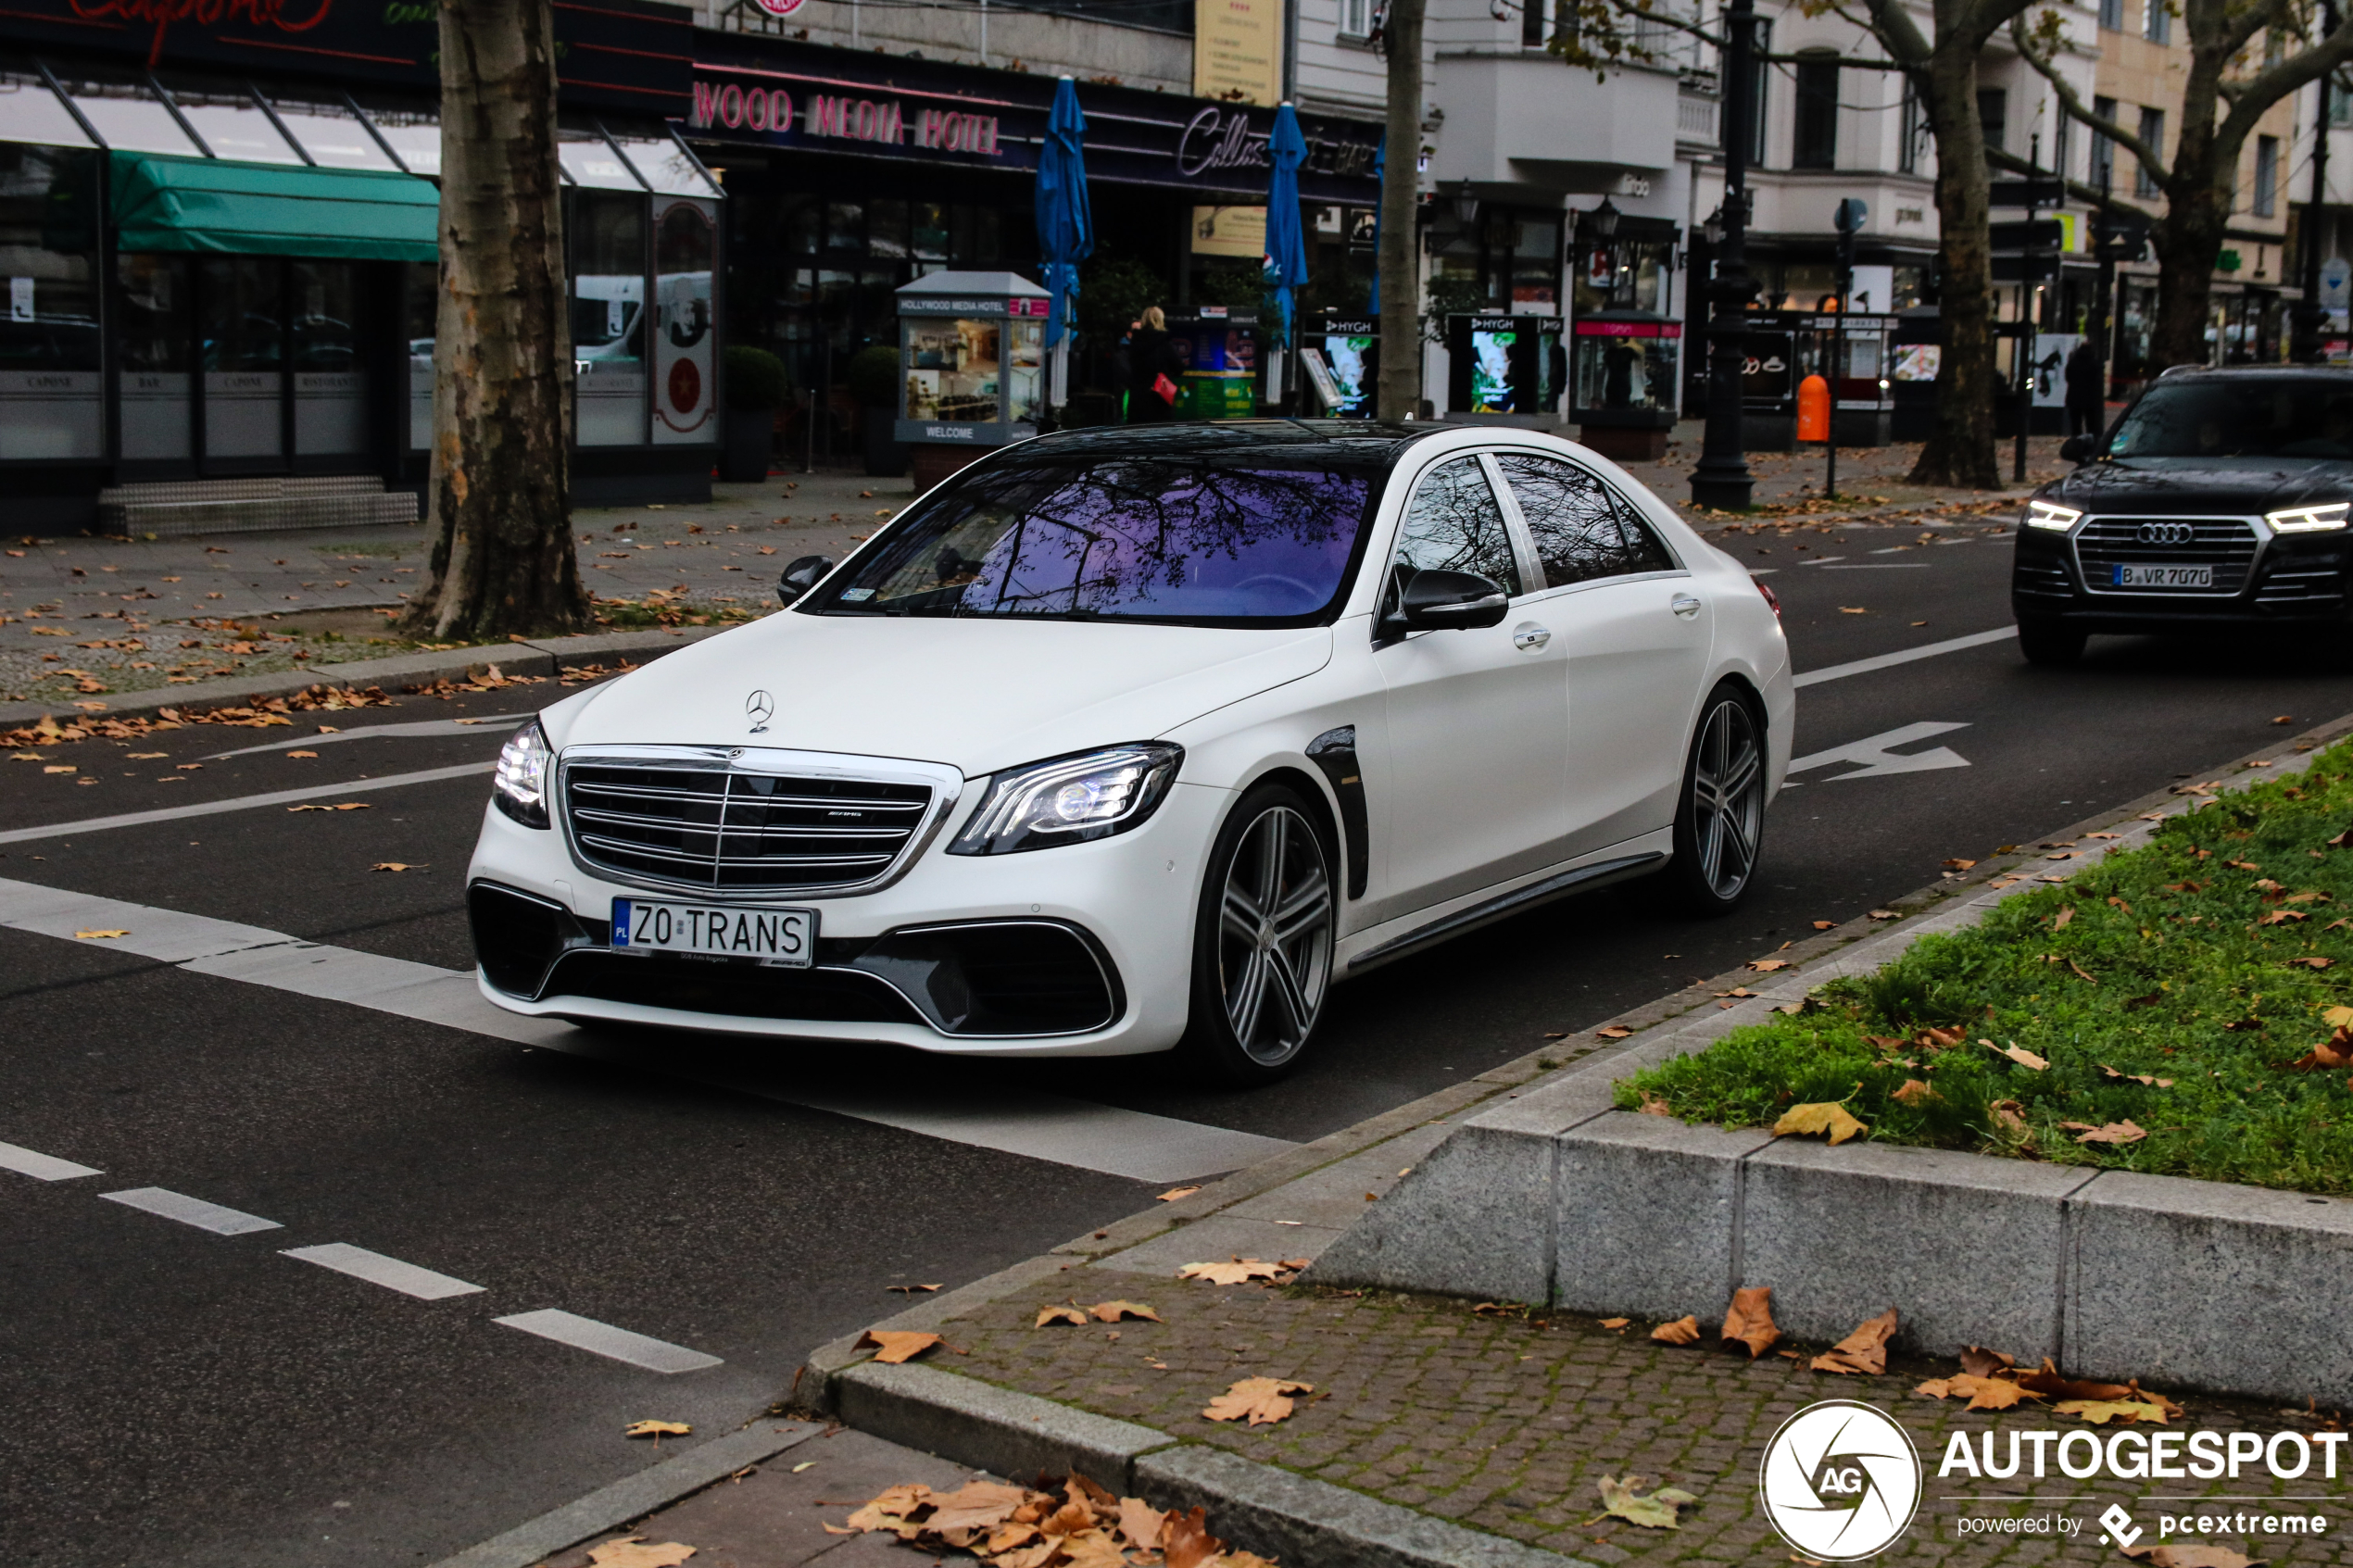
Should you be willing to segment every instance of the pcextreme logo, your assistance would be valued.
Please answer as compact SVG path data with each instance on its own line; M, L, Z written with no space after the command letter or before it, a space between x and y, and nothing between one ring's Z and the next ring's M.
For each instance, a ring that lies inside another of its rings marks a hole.
M1807 1406L1785 1422L1768 1445L1760 1469L1759 1496L1768 1517L1783 1538L1802 1554L1827 1562L1851 1562L1871 1557L1893 1544L1911 1525L1922 1496L1922 1463L1909 1436L1894 1420L1869 1404L1833 1399Z

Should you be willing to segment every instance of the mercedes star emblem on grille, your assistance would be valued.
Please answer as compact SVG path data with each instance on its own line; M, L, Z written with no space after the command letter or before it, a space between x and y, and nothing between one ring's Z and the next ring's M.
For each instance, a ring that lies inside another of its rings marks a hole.
M2136 534L2140 543L2157 546L2182 546L2193 543L2196 537L2195 525L2184 521L2147 521L2140 524Z
M751 721L749 734L766 733L769 720L774 711L774 702L771 694L764 690L754 690L748 696L745 707L746 713Z

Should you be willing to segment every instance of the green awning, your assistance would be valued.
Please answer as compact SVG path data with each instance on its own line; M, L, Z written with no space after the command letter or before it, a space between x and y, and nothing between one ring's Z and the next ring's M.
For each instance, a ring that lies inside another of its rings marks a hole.
M424 179L393 172L278 165L174 156L116 152L109 154L118 250L434 262L437 257L438 190Z

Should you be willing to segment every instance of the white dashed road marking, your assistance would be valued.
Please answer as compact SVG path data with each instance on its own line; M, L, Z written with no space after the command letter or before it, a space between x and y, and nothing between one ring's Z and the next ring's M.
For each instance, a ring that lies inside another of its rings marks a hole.
M515 714L460 720L436 720L372 725L307 736L300 736L206 756L202 760L210 761L254 754L311 747L336 743L380 738L408 738L483 735L504 740L506 724L518 723L532 715Z
M552 1308L494 1319L497 1323L658 1373L675 1374L696 1371L722 1364L721 1359Z
M319 1265L421 1299L433 1300L482 1292L484 1287L370 1250L342 1242L284 1250L282 1255Z
M223 1236L233 1236L284 1227L280 1223L157 1186L101 1194L106 1199Z
M484 761L420 771L243 797L181 807L160 809L0 832L0 844L34 841L296 802L334 795L347 796L491 772L496 761Z
M11 1144L0 1143L0 1168L48 1182L68 1180L102 1173L99 1170L46 1155Z

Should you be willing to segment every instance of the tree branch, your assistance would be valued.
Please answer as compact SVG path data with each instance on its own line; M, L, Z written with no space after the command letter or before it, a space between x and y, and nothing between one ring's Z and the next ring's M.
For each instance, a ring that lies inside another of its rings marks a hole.
M2353 57L2353 13L2349 13L2335 31L2309 48L2269 68L2241 83L2231 96L2231 112L2217 132L2217 140L2236 147L2272 105L2302 86L2328 75Z
M2161 153L2137 135L2101 117L2084 106L2076 90L2058 74L2051 61L2034 49L2023 23L2022 14L2010 21L2011 38L2021 57L2052 86L2065 114L2133 154L2160 186L2171 177ZM1989 162L1994 157L1993 150L1988 150Z

